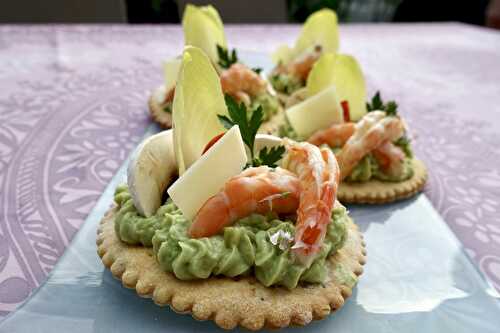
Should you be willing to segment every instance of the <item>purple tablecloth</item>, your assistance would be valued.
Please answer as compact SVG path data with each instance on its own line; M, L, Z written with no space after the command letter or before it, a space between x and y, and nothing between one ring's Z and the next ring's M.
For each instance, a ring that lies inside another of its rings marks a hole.
M96 202L105 186L140 139L149 123L146 102L149 92L162 81L160 60L179 54L182 49L182 32L177 26L0 26L0 317L10 312L43 282ZM379 88L387 98L396 99L415 136L416 153L429 167L430 179L425 192L482 271L500 288L500 33L458 24L414 24L410 25L362 25L341 27L341 51L355 55L364 69L370 93ZM296 26L260 26L228 26L227 33L230 45L239 49L270 52L281 43L293 43L298 31Z

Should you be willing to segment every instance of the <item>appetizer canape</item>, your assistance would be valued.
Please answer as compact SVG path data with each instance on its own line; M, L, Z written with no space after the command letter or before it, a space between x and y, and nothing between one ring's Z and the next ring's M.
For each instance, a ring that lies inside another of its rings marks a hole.
M277 92L282 103L285 104L290 96L295 93L300 94L300 90L305 86L310 70L315 63L324 52L328 52L337 53L339 46L339 39L337 17L336 13L329 9L322 9L310 15L304 24L300 35L292 48L286 45L281 46L273 55L273 60L276 66L269 75L269 79L272 85Z
M427 175L425 167L422 162L414 158L406 126L397 111L398 105L393 101L384 104L378 91L369 103L366 103L366 88L362 71L354 57L342 54L323 53L311 70L301 96L290 102L284 116L273 119L274 129L279 136L291 138L298 141L306 141L321 147L327 146L335 152L341 171L341 182L338 195L339 201L347 203L384 203L406 198L415 194L423 188Z
M185 40L185 45L191 45L201 48L209 57L213 65L219 74L223 92L230 95L239 102L243 102L250 109L260 105L263 111L264 122L280 111L281 107L275 92L270 84L261 73L261 68L250 68L239 61L236 49L230 50L228 49L222 21L216 9L210 5L197 7L188 3L185 9L182 22ZM170 128L172 124L172 105L175 93L175 84L180 64L180 58L175 58L163 63L165 80L163 85L155 90L149 100L149 105L152 118L164 128Z
M128 170L128 185L116 188L115 205L102 220L98 233L98 252L105 266L127 287L136 289L139 295L153 298L158 305L170 305L176 312L189 313L197 320L214 320L220 327L231 329L238 325L253 330L309 324L312 320L323 318L343 305L363 270L365 251L362 237L346 210L336 199L340 170L331 149L257 133L263 115L261 107L248 111L244 103L238 103L229 95L224 99L218 75L207 56L198 48L187 46L183 54L173 104L174 128L151 137L142 144L133 157Z

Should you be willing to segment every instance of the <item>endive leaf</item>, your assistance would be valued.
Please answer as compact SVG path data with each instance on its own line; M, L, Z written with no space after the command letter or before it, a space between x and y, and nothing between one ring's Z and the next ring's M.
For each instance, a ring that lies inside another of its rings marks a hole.
M214 65L218 62L217 45L227 48L226 38L224 33L224 29L222 21L216 9L210 5L200 7L188 4L185 9L182 22L184 33L185 45L191 45L202 49L208 56Z
M206 54L199 47L187 46L184 50L182 57L182 63L178 78L173 105L174 141L175 153L179 168L180 175L201 156L205 145L215 136L226 131L219 121L217 115L224 115L228 114L218 75Z

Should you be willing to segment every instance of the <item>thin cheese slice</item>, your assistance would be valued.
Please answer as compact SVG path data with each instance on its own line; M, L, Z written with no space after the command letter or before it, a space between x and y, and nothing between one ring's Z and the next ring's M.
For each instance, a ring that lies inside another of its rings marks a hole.
M342 109L336 93L335 86L328 87L330 88L325 89L313 96L293 106L286 110L286 115L291 125L300 137L307 139L318 130L323 129L335 123L340 123L344 122Z
M207 200L221 190L226 182L232 177L240 173L247 162L247 156L245 150L245 146L242 139L239 127L235 125L231 129L191 166L184 173L167 191L173 202L179 207L183 214L188 219L193 219L196 215L198 211Z

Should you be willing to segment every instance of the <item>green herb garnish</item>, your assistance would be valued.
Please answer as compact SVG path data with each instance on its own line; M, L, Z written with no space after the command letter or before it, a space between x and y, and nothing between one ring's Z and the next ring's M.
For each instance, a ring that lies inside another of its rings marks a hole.
M259 151L259 156L252 159L252 166L257 166L266 165L273 168L277 167L276 162L280 160L285 152L285 147L281 145L279 146L273 147L269 150L265 147Z
M230 53L229 50L219 45L217 45L217 51L219 60L218 63L221 67L226 69L230 67L233 64L238 62L238 59L236 49L233 49Z
M171 105L168 105L164 107L163 110L163 111L168 113L172 113L172 109Z
M381 98L380 93L378 90L374 96L373 96L371 100L371 105L370 103L366 103L366 105L368 112L378 110L382 110L384 107L384 105Z
M378 110L385 111L388 116L396 116L397 114L397 110L398 106L396 102L394 101L390 101L386 103L384 103L380 95L381 94L378 90L371 100L371 103L366 103L367 111L369 112Z
M260 73L261 73L263 69L259 67L254 67L253 69L252 67L252 72L253 70L256 74L260 75Z
M408 158L412 158L413 157L413 153L410 144L410 140L406 135L393 142L396 146L400 147Z
M251 165L256 166L267 165L271 167L276 167L276 162L281 159L285 151L285 146L280 146L274 147L268 150L267 146L259 151L258 157L255 157L254 150L255 137L259 128L263 121L263 113L261 105L249 112L247 112L247 108L243 102L238 104L234 98L227 94L225 96L225 101L228 108L229 117L224 115L218 115L218 119L225 128L228 129L235 125L239 125L240 132L244 143L249 149L251 153Z
M398 105L393 101L391 101L386 104L384 109L387 115L390 116L395 116L397 115L397 111Z

